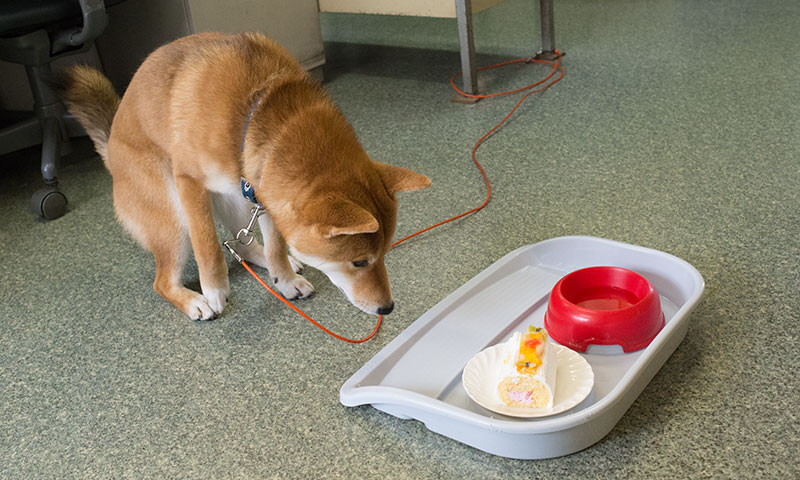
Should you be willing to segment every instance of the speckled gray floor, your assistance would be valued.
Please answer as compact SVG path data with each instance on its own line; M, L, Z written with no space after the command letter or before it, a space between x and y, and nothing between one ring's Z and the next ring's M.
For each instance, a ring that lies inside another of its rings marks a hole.
M355 347L328 338L262 291L240 268L232 267L232 300L222 319L208 323L192 323L152 291L153 261L114 223L109 175L83 144L65 163L61 177L71 205L67 216L46 224L27 212L28 195L39 185L38 170L22 154L2 160L0 190L0 478L657 478L734 477L798 478L798 356L800 220L800 5L784 1L556 1L557 46L565 52L566 79L544 95L532 96L513 119L478 151L496 190L487 209L392 251L387 260L398 306L373 341ZM564 458L525 462L494 457L433 433L417 422L400 420L367 407L351 409L338 404L338 390L344 381L397 334L442 298L513 248L569 233L593 235L664 250L691 262L707 280L706 297L692 315L687 338L608 436L589 449ZM472 142L509 111L514 99L487 100L469 107L449 103L448 77L459 68L455 23L445 20L324 14L328 87L375 159L416 168L432 177L434 188L402 196L398 236L479 204L485 190L468 157ZM538 47L537 2L511 0L476 17L476 42L482 63L532 54ZM372 319L358 314L319 272L307 272L319 294L301 305L335 330L354 335L370 330ZM488 88L501 89L530 82L545 72L542 67L513 68L482 77ZM196 287L196 268L190 263L185 280Z

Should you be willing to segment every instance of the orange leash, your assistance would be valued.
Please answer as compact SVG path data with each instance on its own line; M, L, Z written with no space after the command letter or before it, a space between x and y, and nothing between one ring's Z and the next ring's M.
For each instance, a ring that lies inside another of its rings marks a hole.
M476 69L480 71L497 68L521 62L546 64L552 66L550 73L542 80L514 90L492 94L480 95L467 94L456 87L455 81L461 74L454 75L450 81L452 88L463 96L473 98L492 98L521 92L543 84L540 88L528 92L520 99L509 113L494 127L476 142L472 150L472 160L480 172L487 187L487 194L484 200L479 206L458 215L442 221L403 238L392 244L392 248L411 238L435 228L481 210L488 204L492 191L491 185L485 170L476 158L476 152L482 142L502 126L515 112L524 101L532 94L543 92L561 80L565 74L561 62L562 55L558 50L554 50L558 57L555 63L549 61L531 58L527 59L518 59ZM287 300L281 295L268 286L251 268L245 261L241 260L242 265L263 287L296 312L314 325L330 335L340 340L351 343L362 343L372 338L377 332L382 322L382 314L378 318L375 327L369 335L360 339L351 339L337 334L324 327ZM561 72L558 77L546 84L557 71Z
M373 331L368 336L358 340L347 338L334 333L317 322L268 286L251 268L243 259L240 263L241 263L248 272L266 289L276 297L300 315L319 328L330 335L340 340L351 343L362 343L372 338L378 331L382 318L381 314Z
M473 162L479 170L487 186L487 194L483 202L477 207L458 215L440 222L403 238L391 246L395 246L407 240L427 231L481 210L488 204L493 189L481 164L477 161L476 152L485 139L501 127L514 113L523 102L532 94L542 92L561 80L565 74L563 68L560 64L562 56L559 50L554 50L558 57L556 63L537 59L518 59L476 69L480 71L497 68L520 62L532 63L531 62L547 64L553 67L550 72L543 80L512 91L483 95L474 95L465 93L456 86L454 82L456 78L461 77L460 73L453 76L450 81L452 88L463 96L474 98L491 98L520 92L540 85L548 81L558 69L561 73L556 79L540 88L529 92L521 98L509 113L494 127L476 142L471 153Z

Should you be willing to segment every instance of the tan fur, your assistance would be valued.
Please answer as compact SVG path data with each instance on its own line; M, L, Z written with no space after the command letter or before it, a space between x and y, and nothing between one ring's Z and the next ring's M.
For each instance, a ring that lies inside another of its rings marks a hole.
M390 310L393 303L383 259L390 246L395 226L396 192L423 189L431 184L428 178L406 169L372 161L364 151L347 121L323 90L287 52L262 34L227 35L207 33L186 37L162 47L148 57L133 78L120 102L105 76L85 66L68 70L63 95L68 108L85 127L113 178L114 204L119 220L143 246L153 253L156 264L155 290L192 318L209 319L222 312L229 290L226 265L214 225L214 211L227 211L230 230L244 227L249 206L239 193L239 177L248 178L268 213L259 219L264 241L263 251L254 245L243 249L244 257L268 269L280 291L289 298L309 296L314 289L295 271L287 254L287 245L295 256L326 272L355 305L370 313ZM187 239L191 244L199 269L202 296L181 285L181 273L188 254ZM247 130L244 154L239 154L247 112L260 99ZM369 265L352 264L367 259Z
M66 105L84 127L95 145L98 152L104 160L108 157L106 148L113 118L120 102L120 98L111 83L103 74L92 68L81 65L72 66L69 75L73 80L69 89L64 92L63 99Z

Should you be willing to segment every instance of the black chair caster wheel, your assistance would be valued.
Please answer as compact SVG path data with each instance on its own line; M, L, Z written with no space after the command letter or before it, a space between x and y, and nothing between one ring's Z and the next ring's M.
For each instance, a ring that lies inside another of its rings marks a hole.
M54 187L46 187L36 191L33 195L31 201L31 208L33 212L48 220L53 220L62 216L66 213L67 205L67 200L64 194Z

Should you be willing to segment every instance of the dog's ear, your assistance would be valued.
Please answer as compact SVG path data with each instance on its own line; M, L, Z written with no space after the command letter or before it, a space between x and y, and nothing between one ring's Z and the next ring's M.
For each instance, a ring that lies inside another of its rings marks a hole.
M410 191L421 190L427 188L431 185L431 180L425 176L406 168L394 166L378 162L375 162L383 182L387 189L391 194Z
M324 238L331 238L338 235L353 235L363 233L371 233L376 232L379 228L379 224L373 215L363 208L348 200L341 200L336 202L331 202L324 206L326 220L315 224L314 228L318 234Z

